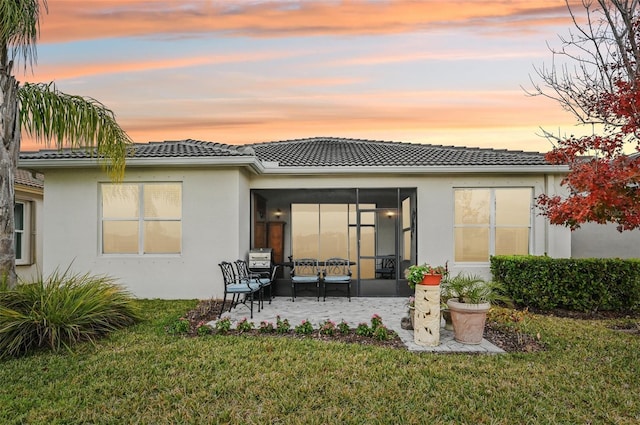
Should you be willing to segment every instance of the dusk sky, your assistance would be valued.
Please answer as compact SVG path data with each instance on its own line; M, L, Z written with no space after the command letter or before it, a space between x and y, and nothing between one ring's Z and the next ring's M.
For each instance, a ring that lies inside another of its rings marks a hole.
M552 63L547 43L559 47L558 34L567 34L572 25L563 0L486 1L346 0L228 0L218 1L196 0L99 0L83 1L49 0L49 13L42 15L37 64L33 72L17 73L19 81L53 82L66 93L95 97L114 111L119 122L135 142L193 139L235 144L324 136L543 151L551 149L550 142L539 136L541 127L557 134L579 134L573 117L549 99L528 97L521 87L530 88L534 67ZM22 150L44 149L25 139Z

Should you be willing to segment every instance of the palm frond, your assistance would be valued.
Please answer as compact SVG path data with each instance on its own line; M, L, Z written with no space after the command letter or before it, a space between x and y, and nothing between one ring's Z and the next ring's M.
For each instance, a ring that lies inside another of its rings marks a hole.
M92 98L66 94L58 91L53 83L47 84L43 83L33 84L27 83L20 87L19 94L21 105L21 121L23 129L39 141L43 141L47 144L53 141L58 149L65 147L87 149L99 158L107 170L111 178L119 181L123 176L128 146L132 142L124 130L117 124L114 113L98 101Z
M36 44L39 32L39 20L41 9L48 10L46 0L0 0L0 45L3 62L4 63L8 58L3 55L8 55L12 59L17 55L22 57L25 61L25 68L28 63L31 67L37 58L36 49Z

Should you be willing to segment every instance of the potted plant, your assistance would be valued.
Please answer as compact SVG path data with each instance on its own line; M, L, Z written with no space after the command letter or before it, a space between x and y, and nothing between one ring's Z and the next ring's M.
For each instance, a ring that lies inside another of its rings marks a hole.
M467 344L480 344L483 337L486 316L492 302L508 300L503 294L503 287L498 283L486 280L476 275L461 273L454 277L446 280L442 288L450 297L447 301L447 306L451 313L455 341Z
M453 326L451 316L451 312L448 307L447 301L452 298L451 292L448 283L448 279L446 276L442 281L440 288L440 305L442 318L445 320L445 324L444 329L446 330L453 331Z
M406 270L405 274L410 288L414 289L417 284L432 285L439 285L443 276L446 276L448 272L447 266L431 266L426 263L422 265L412 265Z

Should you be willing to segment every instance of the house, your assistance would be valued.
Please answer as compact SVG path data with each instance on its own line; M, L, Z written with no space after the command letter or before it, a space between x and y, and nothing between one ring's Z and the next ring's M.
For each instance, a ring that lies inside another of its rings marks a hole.
M42 221L44 176L41 174L37 174L18 168L15 178L15 198L14 207L16 262L16 272L21 280L30 280L37 277L42 269L43 245Z
M586 223L579 228L573 231L571 235L572 258L620 258L625 259L640 258L640 230L636 230L619 232L616 224L608 224Z
M222 297L223 285L218 262L247 257L250 248L272 247L276 263L286 263L289 257L329 258L336 255L353 261L354 292L361 296L401 296L409 293L402 271L413 263L447 264L453 273L466 271L488 275L490 254L545 254L557 257L571 256L571 237L569 229L551 225L535 211L534 199L541 194L561 193L560 182L568 169L548 164L541 153L394 142L321 137L244 145L231 145L191 140L135 144L122 184L112 183L91 153L65 150L20 153L20 167L46 174L44 209L44 274L70 265L74 271L113 275L137 296L173 299ZM287 295L289 269L282 266L275 292Z
M625 259L636 258L640 258L640 230L636 230L619 232L615 223L600 224L596 223L585 223L571 233L572 258L620 258ZM630 158L637 158L640 154L636 152L630 155ZM586 161L590 157L584 157Z

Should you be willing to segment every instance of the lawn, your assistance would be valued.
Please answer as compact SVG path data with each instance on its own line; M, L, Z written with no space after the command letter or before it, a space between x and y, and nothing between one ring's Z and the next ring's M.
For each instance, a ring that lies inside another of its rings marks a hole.
M167 335L163 327L196 305L196 301L140 300L147 319L143 323L115 332L95 345L86 343L76 347L74 353L43 353L0 362L0 424L16 424L241 423L365 423L369 424L410 423L524 424L529 423L596 423L637 424L640 420L640 335L609 329L624 320L580 320L537 315L529 327L539 333L548 350L529 354L480 355L415 353L395 349L304 339L218 335L194 338Z

